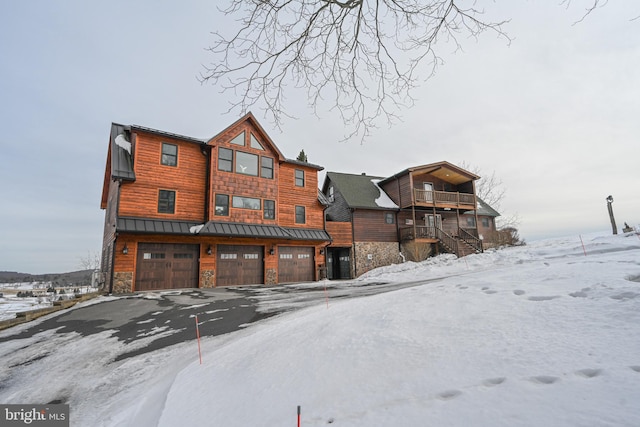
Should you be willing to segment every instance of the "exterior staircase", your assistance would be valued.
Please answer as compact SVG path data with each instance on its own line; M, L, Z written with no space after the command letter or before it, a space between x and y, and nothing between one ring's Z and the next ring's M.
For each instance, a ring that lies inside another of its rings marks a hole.
M445 252L454 254L458 257L466 256L471 254L483 252L482 243L479 238L474 236L466 230L459 228L457 236L452 236L445 232L439 228L436 228L436 234L439 241L439 248Z

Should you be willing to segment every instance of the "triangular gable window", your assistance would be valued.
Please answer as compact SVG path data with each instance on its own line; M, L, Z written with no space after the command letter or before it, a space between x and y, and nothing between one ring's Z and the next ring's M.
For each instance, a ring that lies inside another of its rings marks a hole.
M251 132L250 137L250 144L251 148L252 148L264 151L264 149L263 147L253 134Z
M245 133L244 131L230 141L231 143L232 144L244 146L245 144Z

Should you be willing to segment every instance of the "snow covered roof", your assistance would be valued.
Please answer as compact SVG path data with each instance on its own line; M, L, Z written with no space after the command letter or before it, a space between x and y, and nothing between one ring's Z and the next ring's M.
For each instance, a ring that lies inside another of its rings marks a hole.
M340 192L350 208L383 209L398 209L398 207L378 185L378 184L384 177L371 176L364 174L359 175L333 172L327 172L327 177Z

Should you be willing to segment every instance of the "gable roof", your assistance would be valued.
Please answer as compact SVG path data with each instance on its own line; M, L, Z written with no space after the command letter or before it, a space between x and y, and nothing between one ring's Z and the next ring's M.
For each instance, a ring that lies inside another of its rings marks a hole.
M499 213L478 196L476 196L477 204L477 214L481 216L488 216L495 217L502 215ZM474 211L467 211L463 214L474 214Z
M285 156L281 152L266 132L259 123L255 117L251 112L249 112L243 116L214 136L205 141L210 145L215 140L219 138L224 135L224 133L237 126L241 123L247 121L253 126L260 135L263 141L266 142L270 149L278 156L278 160L282 162L286 160Z
M480 179L480 177L464 169L445 161L439 161L441 162L432 163L408 168L391 176L384 179L381 183L381 185L395 178L411 173L413 174L428 173L437 177L447 182L457 185L466 182Z
M383 209L398 209L398 207L377 184L383 177L332 172L327 172L323 189L326 192L329 180L334 185L343 197L350 208Z

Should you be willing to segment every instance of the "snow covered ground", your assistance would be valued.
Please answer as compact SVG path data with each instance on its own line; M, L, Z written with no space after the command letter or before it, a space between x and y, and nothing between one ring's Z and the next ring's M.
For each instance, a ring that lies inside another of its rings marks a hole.
M203 364L199 363L195 341L116 362L111 362L124 346L107 332L86 338L47 330L33 337L0 344L0 403L45 403L60 399L71 405L72 426L296 426L296 406L302 406L302 426L640 426L640 236L633 234L613 236L584 236L584 249L578 236L530 243L522 247L487 252L460 259L444 255L421 263L408 263L378 269L357 280L339 284L345 292L355 292L371 283L429 280L426 284L357 299L332 299L262 321L239 332L206 339L202 344ZM265 291L264 304L272 308L275 300ZM280 301L289 308L291 301Z

